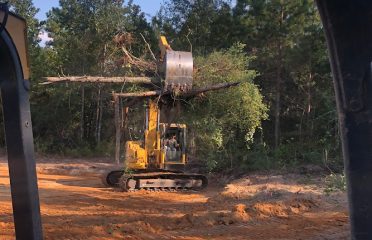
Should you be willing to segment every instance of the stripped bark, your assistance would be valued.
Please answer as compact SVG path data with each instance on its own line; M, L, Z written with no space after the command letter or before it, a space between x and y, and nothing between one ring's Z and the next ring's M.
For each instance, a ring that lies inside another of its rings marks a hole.
M160 80L156 79L158 78L144 77L109 77L87 76L67 76L65 77L46 77L43 79L47 82L39 83L42 85L46 85L55 83L68 82L93 83L124 83L145 84L151 84L155 83Z
M96 142L99 144L101 141L101 133L102 125L103 107L102 94L101 87L99 87L97 95L97 99L96 116Z
M119 97L123 98L138 97L145 97L158 96L162 94L162 92L160 91L145 91L147 92L142 92L126 93L113 93L114 97L116 96Z

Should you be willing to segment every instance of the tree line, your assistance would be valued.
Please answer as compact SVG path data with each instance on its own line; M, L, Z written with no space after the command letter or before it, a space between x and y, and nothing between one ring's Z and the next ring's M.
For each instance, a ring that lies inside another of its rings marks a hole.
M312 163L337 167L341 165L340 148L333 90L324 34L315 4L309 0L286 1L282 0L237 0L234 4L227 0L166 0L156 15L150 20L133 1L83 0L59 0L59 6L49 11L45 21L40 22L35 16L38 11L30 0L12 0L12 10L25 17L29 24L29 45L33 85L31 97L34 132L37 150L41 152L78 155L112 154L114 137L112 100L105 94L114 91L137 91L140 87L133 85L65 84L45 86L39 85L43 76L76 75L119 76L134 76L155 74L138 68L122 58L123 52L113 39L119 33L131 33L132 38L128 49L136 56L147 59L148 50L143 37L155 52L157 48L157 40L160 33L168 37L173 49L192 51L195 57L195 84L200 86L211 83L239 81L243 83L238 88L209 94L191 101L182 108L179 120L187 123L190 130L189 139L190 153L206 165L209 170L239 169L257 169L289 166ZM53 40L41 47L37 36L41 30L47 31ZM139 125L142 118L137 116Z

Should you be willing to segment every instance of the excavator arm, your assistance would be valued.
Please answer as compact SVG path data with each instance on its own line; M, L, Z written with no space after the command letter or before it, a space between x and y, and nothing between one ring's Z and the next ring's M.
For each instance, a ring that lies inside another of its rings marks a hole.
M29 99L29 80L29 71L27 55L26 32L27 29L25 20L8 11L6 4L0 4L0 82L3 107L5 134L7 149L10 181L15 229L17 239L23 239L38 240L42 239L42 232L37 182L32 129Z
M372 1L360 0L316 0L326 34L335 88L342 143L345 172L347 179L351 229L352 233L351 238L357 240L372 239L372 190L371 186L372 178L372 58Z

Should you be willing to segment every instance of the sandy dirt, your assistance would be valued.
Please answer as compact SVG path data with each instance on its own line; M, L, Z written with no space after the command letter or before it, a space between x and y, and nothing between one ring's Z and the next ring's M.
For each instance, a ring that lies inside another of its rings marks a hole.
M113 189L102 187L98 174L111 166L104 163L91 163L67 161L69 163L38 163L38 172L42 218L45 239L95 239L99 240L112 239L178 239L182 240L217 239L242 239L246 240L269 239L350 239L349 230L346 197L345 193L334 193L326 195L323 188L323 182L320 176L293 174L251 174L225 184L213 184L201 192L154 192L140 191L132 193L126 193ZM0 217L1 239L14 239L14 235L7 163L0 163ZM222 180L214 177L210 181L215 182Z

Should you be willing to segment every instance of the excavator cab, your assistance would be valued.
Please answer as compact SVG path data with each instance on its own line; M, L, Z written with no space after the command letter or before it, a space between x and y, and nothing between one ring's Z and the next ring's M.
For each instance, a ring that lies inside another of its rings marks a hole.
M149 99L147 102L147 107L145 113L145 121L144 138L140 141L127 141L124 146L125 152L125 165L127 169L138 170L142 170L151 169L151 171L158 170L164 170L169 171L171 170L182 171L186 164L186 133L187 129L185 124L165 123L160 123L160 110L154 100Z
M164 157L163 168L166 170L179 170L179 171L183 170L186 164L186 143L187 145L186 133L187 129L185 124L170 124L160 123L160 134L161 138L162 154Z

